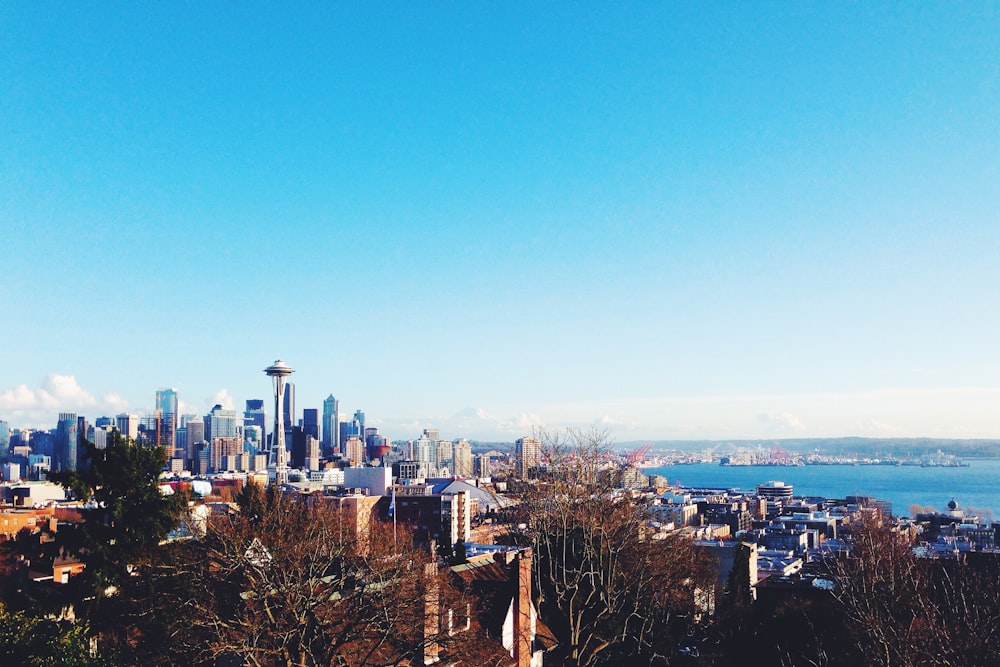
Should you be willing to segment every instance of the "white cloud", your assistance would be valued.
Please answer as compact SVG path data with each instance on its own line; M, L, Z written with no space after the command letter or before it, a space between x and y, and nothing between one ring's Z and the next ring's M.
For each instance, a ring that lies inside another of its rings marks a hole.
M905 430L880 420L868 418L861 421L861 433L866 436L885 437L900 436L905 434Z
M115 392L108 392L102 396L102 403L109 408L111 412L119 413L127 411L128 405L127 401L125 399Z
M419 417L377 418L371 420L370 425L377 425L384 434L394 439L416 439L426 427L439 429L442 438L449 439L464 437L474 440L510 442L519 437L531 434L535 428L544 426L544 422L538 414L526 413L511 417L499 417L482 407L466 407L448 417L424 415Z
M532 413L522 413L515 419L514 424L521 429L541 428L545 428L545 421L539 415Z
M75 412L92 416L111 415L123 410L128 406L119 394L112 392L105 393L99 401L92 392L80 386L75 376L55 373L50 373L43 380L38 387L34 388L22 383L0 392L0 419L16 420L15 427L50 428L55 424L58 412Z
M80 387L74 375L62 375L53 373L47 376L39 393L45 401L54 406L69 404L79 407L96 405L94 395Z
M45 378L40 387L33 389L22 383L0 393L0 410L9 411L15 414L36 410L68 410L94 406L97 402L91 393L83 389L77 382L75 376L51 373Z
M486 422L492 424L498 424L501 420L482 408L467 407L453 415L451 419L455 420L475 422Z
M0 393L0 410L16 413L20 411L31 409L39 406L39 401L34 391L30 389L26 384L21 384Z
M793 414L786 412L774 412L776 413L758 414L758 421L763 424L768 428L775 431L786 431L790 430L797 431L801 431L805 430L803 423Z
M178 399L178 413L182 415L187 414L194 414L198 415L203 414L208 410L201 410L196 404L185 401L182 399ZM215 402L211 405L214 406Z
M235 401L227 389L223 388L216 392L210 400L210 406L221 405L223 409L231 410L235 408Z

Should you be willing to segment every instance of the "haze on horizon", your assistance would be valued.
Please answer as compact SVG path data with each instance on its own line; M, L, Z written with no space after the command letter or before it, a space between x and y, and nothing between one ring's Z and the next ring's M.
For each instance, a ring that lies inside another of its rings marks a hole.
M185 413L269 396L263 368L279 356L295 368L297 408L316 407L332 392L348 415L359 408L390 438L411 438L432 426L444 436L511 440L537 426L603 425L619 440L868 436L993 438L1000 434L1000 28L1000 4L814 6L775 3L751 6L494 5L87 6L10 3L0 6L0 228L5 325L0 331L0 417L13 425L51 428L62 409L98 415L151 410L156 388L176 387Z

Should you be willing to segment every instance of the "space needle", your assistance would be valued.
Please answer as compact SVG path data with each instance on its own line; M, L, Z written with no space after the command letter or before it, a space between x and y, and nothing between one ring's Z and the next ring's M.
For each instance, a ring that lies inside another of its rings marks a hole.
M282 401L284 390L285 380L294 372L292 368L279 359L264 370L265 374L273 379L275 398L275 423L274 436L272 440L272 449L275 468L275 484L285 484L288 480L288 465L287 460L288 454L285 443L285 436Z

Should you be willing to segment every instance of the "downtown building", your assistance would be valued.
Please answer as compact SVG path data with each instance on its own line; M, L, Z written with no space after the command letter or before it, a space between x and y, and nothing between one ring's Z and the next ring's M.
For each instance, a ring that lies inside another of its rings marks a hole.
M516 473L522 478L527 479L531 471L539 466L541 461L541 440L535 437L523 437L515 441L515 457Z

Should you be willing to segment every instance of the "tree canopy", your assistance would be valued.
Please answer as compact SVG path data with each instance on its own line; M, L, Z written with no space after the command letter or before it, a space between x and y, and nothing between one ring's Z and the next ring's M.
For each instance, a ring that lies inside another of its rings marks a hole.
M708 572L689 541L681 539L652 540L645 534L646 514L643 502L628 493L616 490L621 472L607 455L610 443L607 434L599 431L583 432L573 430L563 433L542 433L544 465L537 479L523 486L519 519L526 528L515 530L514 540L527 541L534 549L535 584L540 616L560 641L552 657L556 663L575 666L666 663L676 646L676 638L694 615L697 589L711 580Z

